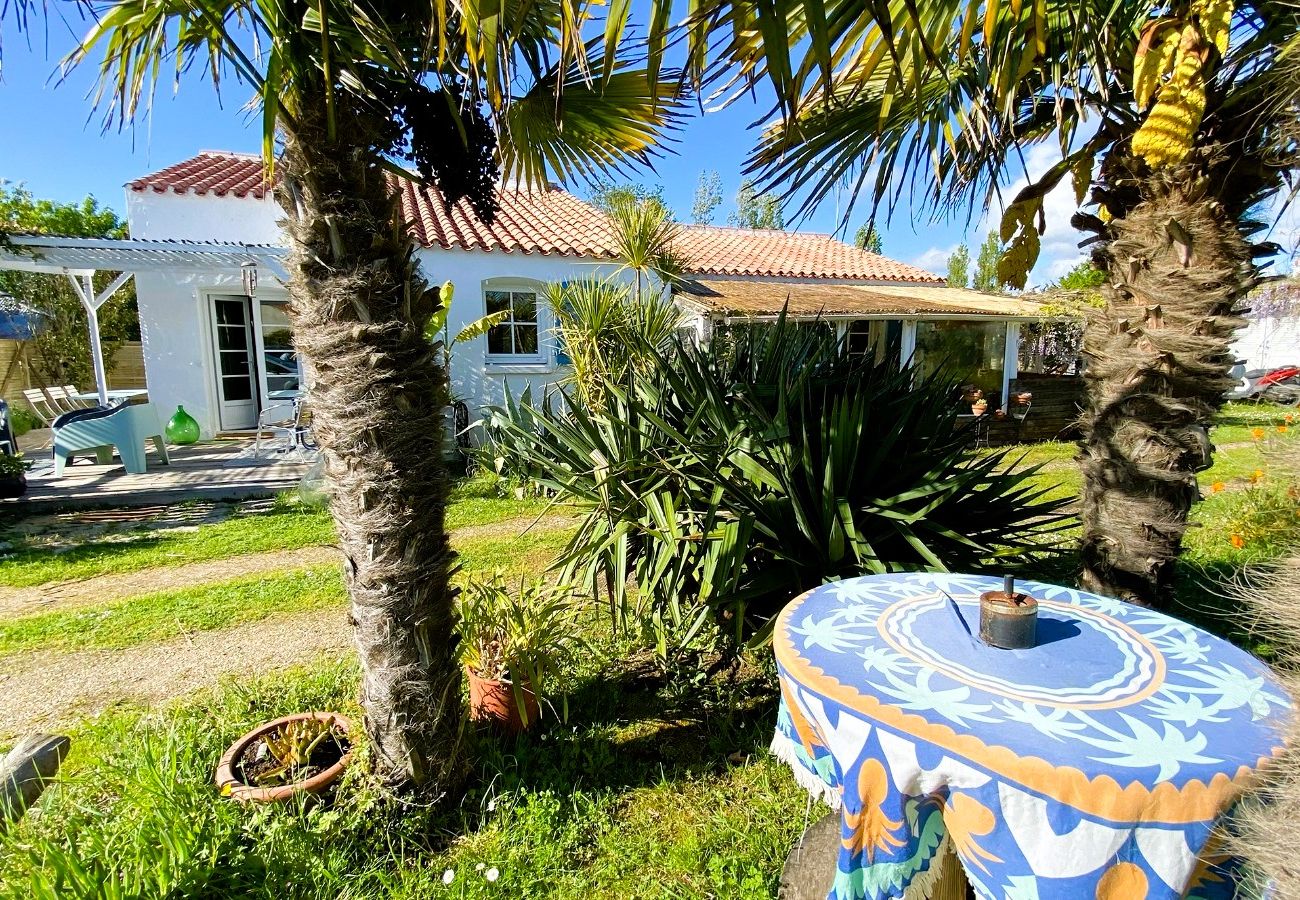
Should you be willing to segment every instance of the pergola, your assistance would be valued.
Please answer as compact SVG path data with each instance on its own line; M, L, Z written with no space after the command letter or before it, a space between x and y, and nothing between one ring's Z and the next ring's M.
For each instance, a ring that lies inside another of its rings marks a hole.
M247 290L251 293L259 268L282 280L288 279L283 266L284 248L270 245L162 240L80 238L39 235L8 235L0 243L0 270L23 271L66 276L86 312L96 386L100 404L108 403L108 389L102 349L98 310L135 275L142 272L169 272L223 269L243 273ZM120 273L101 291L95 292L94 277L100 271Z

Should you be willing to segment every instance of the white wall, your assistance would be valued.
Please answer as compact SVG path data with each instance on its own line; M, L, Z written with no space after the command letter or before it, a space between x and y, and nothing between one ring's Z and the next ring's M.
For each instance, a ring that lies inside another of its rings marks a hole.
M143 349L149 393L165 419L181 404L200 422L205 439L220 431L208 296L213 293L243 293L239 271L213 269L205 271L140 274L137 278ZM277 208L271 199L203 197L128 191L128 220L133 238L208 241L281 244ZM611 273L615 266L568 257L498 252L471 252L437 248L420 250L421 270L432 285L451 280L456 287L448 326L451 336L486 313L484 287L493 279L508 279L512 284L534 286L540 291L544 283ZM543 362L529 365L488 365L486 336L457 345L453 350L451 373L453 395L467 402L475 418L484 405L501 403L507 385L516 396L531 383L537 396L565 373L555 362L555 340L549 311L541 304L539 328ZM260 272L258 296L268 296L282 291L267 271Z
M150 191L137 192L128 188L126 192L127 214L130 237L138 239L212 241L254 244L281 244L281 231L277 223L284 214L269 196L259 200L250 195L244 197L161 193Z
M1248 326L1240 332L1233 346L1234 359L1245 359L1247 369L1275 368L1284 365L1300 364L1300 317L1265 317L1251 320Z
M495 281L500 286L533 286L540 294L545 283L612 274L616 265L561 256L525 255L520 253L474 252L435 248L421 250L419 257L422 271L431 284L438 285L450 279L455 286L448 330L453 338L464 326L486 315L484 292ZM542 362L538 364L514 365L491 364L487 360L487 337L483 336L455 345L452 352L451 375L452 395L469 405L474 418L484 406L502 403L507 386L515 397L531 383L535 397L540 398L542 391L562 378L566 370L555 362L556 343L553 317L542 302L539 306L539 333Z

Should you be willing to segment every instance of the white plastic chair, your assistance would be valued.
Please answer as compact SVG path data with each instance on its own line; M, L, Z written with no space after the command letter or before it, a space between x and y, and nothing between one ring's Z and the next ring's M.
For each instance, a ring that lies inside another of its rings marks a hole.
M22 393L28 405L37 417L41 419L43 426L48 428L60 412L53 407L48 397L39 389L24 389Z

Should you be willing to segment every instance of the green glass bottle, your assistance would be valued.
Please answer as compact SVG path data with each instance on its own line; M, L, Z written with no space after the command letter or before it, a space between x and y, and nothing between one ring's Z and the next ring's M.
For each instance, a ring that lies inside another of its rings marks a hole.
M177 411L173 415L167 424L165 429L167 441L172 444L181 445L192 444L198 441L200 437L200 427L198 422L188 413L184 409L183 405L178 405Z

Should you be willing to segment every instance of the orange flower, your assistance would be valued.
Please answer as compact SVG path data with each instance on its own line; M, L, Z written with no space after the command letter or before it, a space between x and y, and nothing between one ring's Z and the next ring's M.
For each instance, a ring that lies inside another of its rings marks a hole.
M1276 426L1279 433L1287 433L1288 429L1288 426L1284 424Z
M1289 413L1284 416L1284 421L1289 424L1294 423L1295 419L1295 415Z
M1254 439L1258 441L1262 439L1265 435L1264 429L1258 427L1253 429L1251 433Z
M1233 547L1239 549L1243 548L1245 544L1245 539L1239 534L1235 533L1231 535L1231 543Z
M1251 479L1252 483L1257 483L1265 478L1265 474L1263 471L1258 469L1253 472Z
M1215 481L1211 486L1211 491L1215 493L1225 490L1226 486L1224 482L1220 481Z

